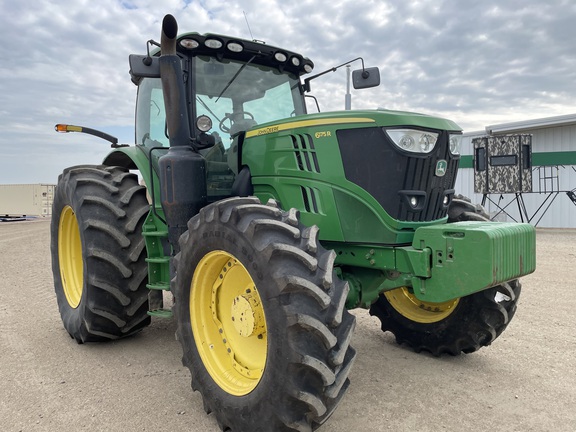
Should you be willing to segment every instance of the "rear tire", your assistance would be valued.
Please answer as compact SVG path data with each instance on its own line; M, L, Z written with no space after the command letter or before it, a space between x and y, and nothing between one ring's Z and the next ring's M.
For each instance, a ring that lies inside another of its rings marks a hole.
M51 247L52 265L57 301L65 330L79 343L111 340L134 334L150 323L150 318L147 314L148 309L147 268L142 230L142 226L149 209L145 187L138 185L137 176L120 167L92 166L79 166L66 169L59 178L53 203L53 216L51 224Z
M427 351L436 356L446 353L453 355L473 352L482 347L490 345L505 329L515 314L518 300L521 292L521 283L517 279L474 294L441 304L420 301L405 287L382 293L370 309L370 314L380 318L382 331L391 331L395 336L397 343L409 345L416 352ZM489 221L489 217L481 206L472 204L468 198L456 195L451 204L448 213L448 222L473 221Z
M183 348L183 364L191 370L193 388L202 394L206 412L213 412L222 429L237 432L275 431L312 431L330 416L349 385L348 375L356 353L349 345L356 319L343 308L349 286L333 275L334 252L325 250L318 244L316 227L306 228L299 223L296 211L284 212L272 202L262 206L258 198L228 198L206 207L188 223L188 231L180 239L180 253L175 257L177 275L173 283L178 338Z

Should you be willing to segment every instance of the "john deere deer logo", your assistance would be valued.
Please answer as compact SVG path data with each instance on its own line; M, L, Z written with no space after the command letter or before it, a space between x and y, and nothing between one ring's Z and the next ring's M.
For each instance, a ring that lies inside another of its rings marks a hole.
M435 174L436 176L441 177L445 175L446 173L447 168L447 164L446 160L438 160L436 165Z

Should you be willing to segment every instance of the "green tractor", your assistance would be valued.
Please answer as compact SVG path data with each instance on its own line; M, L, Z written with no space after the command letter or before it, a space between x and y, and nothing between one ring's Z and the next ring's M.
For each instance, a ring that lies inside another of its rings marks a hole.
M65 330L79 343L105 341L136 334L151 322L151 316L174 317L185 364L191 371L193 388L202 393L205 410L214 414L223 431L309 431L318 428L333 412L346 391L356 351L350 345L356 320L347 309L364 308L380 319L382 330L392 332L398 342L434 355L470 353L490 344L502 333L514 315L521 288L517 278L535 270L535 230L528 224L491 223L482 209L455 195L454 186L459 162L460 128L451 121L419 114L382 110L349 111L307 114L305 99L312 77L302 80L314 64L299 54L254 41L213 34L188 33L178 36L176 20L169 14L163 20L161 43L145 55L130 55L132 81L138 86L135 146L120 145L107 134L76 126L58 125L58 130L94 133L111 141L113 149L101 164L66 168L59 178L53 209L51 252L56 295ZM356 89L379 84L377 68L363 68L352 74ZM163 292L170 291L174 304L165 307Z

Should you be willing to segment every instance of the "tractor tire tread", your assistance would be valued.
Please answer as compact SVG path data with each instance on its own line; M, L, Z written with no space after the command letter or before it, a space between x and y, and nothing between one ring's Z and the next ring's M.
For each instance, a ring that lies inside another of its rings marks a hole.
M66 330L79 343L113 340L136 333L150 323L150 318L147 314L148 309L147 268L141 228L149 209L146 197L146 189L138 184L137 176L120 167L82 165L65 169L60 176L55 199L55 213L51 227L52 235L51 247L56 293L60 311ZM64 294L60 278L58 256L58 215L65 206L70 206L75 213L83 244L84 271L82 297L78 308L71 308Z
M190 344L195 344L185 315L189 309L187 305L175 308L178 340L183 344L183 364L192 371L192 388L202 394L205 411L214 413L221 429L234 432L277 431L313 431L328 418L342 397L348 385L348 377L355 355L354 349L350 347L350 338L356 319L343 308L349 285L332 275L333 254L318 244L317 229L304 227L298 223L298 212L281 210L274 200L262 205L256 197L226 199L205 207L188 224L188 231L181 236L179 243L181 250L175 257L177 275L172 284L178 306L189 285L178 280L182 276L178 270L187 266L201 230L207 227L226 226L243 238L248 239L257 251L260 261L267 263L267 270L277 285L273 300L278 307L274 314L284 317L286 341L282 346L288 372L283 378L281 387L278 382L270 383L271 378L261 385L273 385L268 390L271 397L262 399L258 405L249 407L250 416L240 415L231 408L225 408L221 397L216 402L212 386L206 385L207 372L197 364ZM268 364L271 376L279 375L275 364Z

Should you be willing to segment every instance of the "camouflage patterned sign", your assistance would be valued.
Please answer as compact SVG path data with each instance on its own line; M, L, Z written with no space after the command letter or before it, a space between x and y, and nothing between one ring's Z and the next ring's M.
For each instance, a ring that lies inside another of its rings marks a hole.
M473 139L474 153L475 185L475 192L484 194L491 193L509 193L532 192L531 159L531 135L504 135L502 136L487 136Z
M488 137L482 137L480 138L474 138L472 142L474 149L474 189L475 193L484 194L488 192L487 181L487 171L486 166L487 162L487 158L486 154Z

